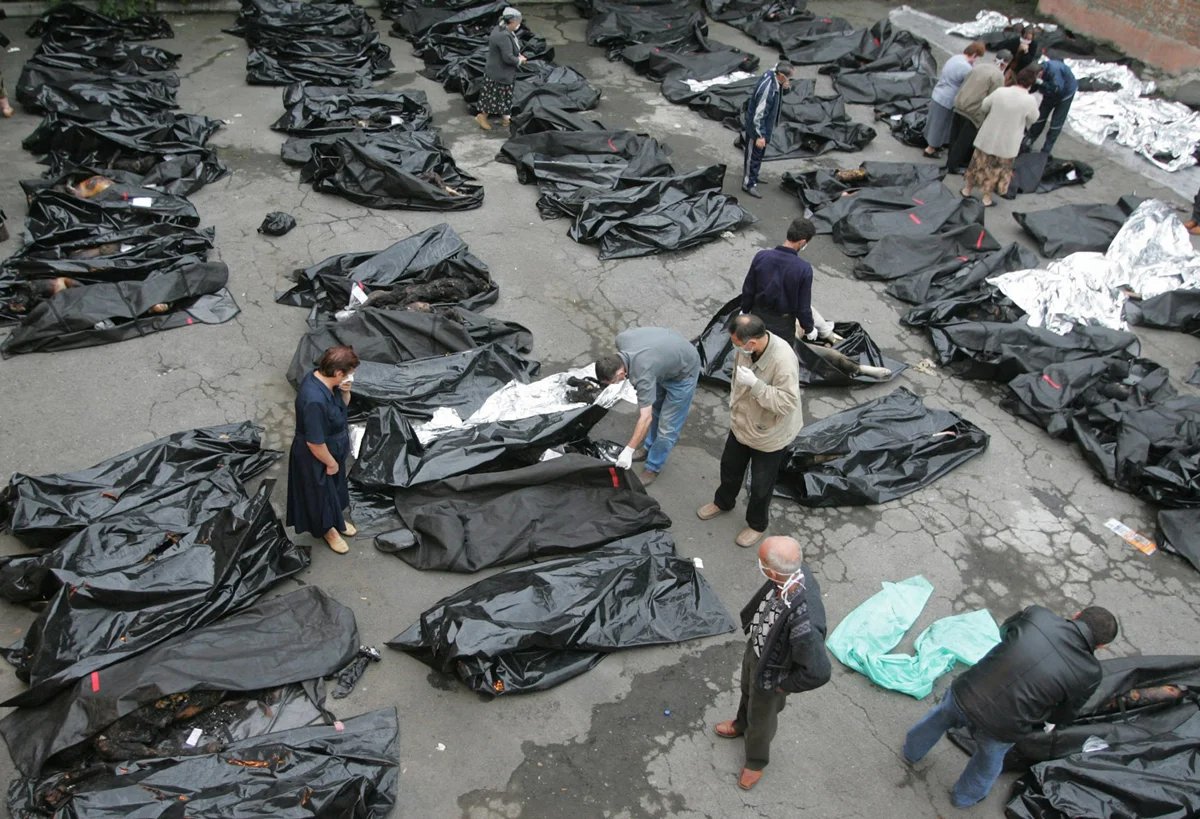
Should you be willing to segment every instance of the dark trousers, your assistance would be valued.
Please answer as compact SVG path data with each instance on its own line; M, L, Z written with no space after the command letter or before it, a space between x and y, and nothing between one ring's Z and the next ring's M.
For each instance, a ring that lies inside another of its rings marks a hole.
M1040 106L1038 119L1030 128L1025 139L1025 143L1030 149L1041 134L1048 121L1049 127L1041 153L1051 154L1055 143L1065 125L1074 95L1062 100L1044 97Z
M730 431L720 460L720 484L714 496L714 502L719 508L728 511L733 509L749 466L750 472L750 486L746 518L749 527L759 532L766 531L769 521L769 506L780 467L787 452L786 448L771 452L761 452L739 442Z
M796 337L796 319L792 316L784 316L779 314L756 310L753 314L758 316L764 323L768 331L790 343Z
M1192 221L1200 222L1200 190L1198 190L1194 198L1193 202Z
M745 145L744 150L744 170L742 184L743 188L749 188L757 185L761 165L766 148L756 148L754 139L750 138L748 134L744 134Z
M968 118L956 113L952 125L948 143L949 147L947 155L946 168L950 173L961 173L968 165L974 150L973 142L978 132L977 128Z
M757 687L754 680L759 657L755 654L751 643L747 642L743 658L741 677L741 697L734 724L735 730L743 733L745 749L745 767L751 770L761 770L767 766L770 756L770 744L777 732L778 714L785 708L787 695L776 691L764 691Z

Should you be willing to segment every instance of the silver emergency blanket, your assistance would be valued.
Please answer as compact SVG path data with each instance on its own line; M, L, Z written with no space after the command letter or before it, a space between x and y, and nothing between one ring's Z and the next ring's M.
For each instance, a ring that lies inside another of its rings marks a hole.
M1066 63L1079 80L1092 79L1118 85L1120 90L1081 92L1077 93L1070 109L1068 123L1074 133L1092 144L1101 145L1111 136L1117 144L1130 148L1163 170L1173 172L1196 164L1194 154L1200 141L1200 115L1182 103L1148 97L1155 89L1154 82L1142 82L1125 66L1091 60L1066 59Z
M595 370L593 365L556 374L531 383L510 382L488 397L479 409L463 420L453 408L438 408L429 421L415 428L415 433L422 444L427 444L449 431L505 421L512 421L535 416L567 411L585 406L585 404L568 401L568 378L595 378ZM594 403L607 409L615 405L620 399L636 404L636 394L628 380L605 388L597 397Z
M946 33L963 37L972 40L978 39L984 35L1003 31L1008 28L1033 22L1020 17L1009 17L1000 12L988 10L982 10L977 13L974 21L954 25L946 29ZM1040 23L1038 24L1043 30L1050 31L1056 30L1056 25Z
M702 80L686 78L682 80L691 91L698 94L712 87L717 86L725 85L753 78L757 75L742 71L736 71L728 74Z
M1046 268L1019 270L987 279L1028 314L1028 323L1063 335L1077 325L1097 325L1119 330L1127 329L1122 314L1125 301L1131 295L1146 298L1181 289L1200 289L1200 255L1193 250L1189 235L1171 205L1158 200L1146 200L1134 211L1114 238L1106 253L1077 252L1049 264Z

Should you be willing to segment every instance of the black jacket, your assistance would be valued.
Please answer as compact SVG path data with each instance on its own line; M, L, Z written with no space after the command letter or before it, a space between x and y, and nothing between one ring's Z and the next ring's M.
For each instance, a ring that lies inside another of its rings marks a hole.
M487 55L484 76L493 81L509 85L514 84L519 63L520 47L514 32L510 32L502 22L489 34Z
M809 567L804 565L805 593L795 595L786 614L780 616L767 636L756 670L754 684L764 691L780 688L789 693L797 693L818 688L829 681L831 674L831 665L825 646L827 624L819 586ZM768 580L741 611L742 630L748 633L755 613L768 593L775 593L777 585Z
M1079 622L1065 619L1040 606L1031 606L1009 618L1001 627L1001 641L973 667L956 679L952 687L954 699L973 725L998 740L1012 742L1031 732L1041 730L1043 722L1060 723L1069 721L1097 687L1101 679L1101 665L1095 657L1092 636L1087 626Z

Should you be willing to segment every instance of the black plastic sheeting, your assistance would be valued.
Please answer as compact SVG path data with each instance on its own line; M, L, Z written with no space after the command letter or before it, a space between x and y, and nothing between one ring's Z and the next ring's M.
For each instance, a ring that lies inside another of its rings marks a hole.
M1041 152L1023 153L1014 159L1013 174L1008 191L1003 195L1009 200L1022 193L1045 193L1064 187L1087 184L1094 176L1094 167L1081 161L1060 159Z
M270 126L274 130L296 136L317 136L329 133L342 133L359 129L370 132L400 128L404 130L424 130L431 124L431 111L425 91L410 89L390 91L353 89L336 86L322 86L304 83L297 83L287 87L283 95L284 113Z
M1200 572L1200 509L1180 509L1178 510L1163 510L1158 513L1156 540L1158 546L1183 558Z
M790 171L783 174L781 185L782 189L797 196L803 208L814 211L812 220L820 233L831 232L833 222L822 215L830 206L867 188L892 188L939 181L945 176L945 171L931 163L918 164L912 163L867 161L856 168L838 169L820 169L795 173Z
M1126 319L1136 325L1176 330L1200 336L1200 290L1174 290L1143 300L1127 299L1124 314Z
M170 695L195 691L253 692L275 686L319 680L346 665L357 653L359 642L354 613L318 588L310 586L262 601L220 621L174 637L142 653L98 671L95 676L41 704L13 711L0 721L0 731L19 770L30 776L73 755L68 753L105 730L109 725L150 703Z
M588 671L608 653L624 648L680 642L731 632L735 623L690 559L677 558L670 533L656 531L621 540L585 555L573 555L501 572L448 596L423 613L417 623L388 642L441 672L455 674L470 690L495 696L547 689Z
M960 321L930 327L931 338L940 365L947 367L958 377L1007 382L1019 374L1040 371L1053 364L1081 359L1120 354L1136 355L1141 347L1133 334L1101 327L1076 327L1069 333L1060 335L1046 329L1031 327L1023 323L1007 323L980 321Z
M497 343L517 352L528 352L532 346L532 335L519 325L484 318L465 310L450 308L446 313L365 308L340 321L320 324L301 338L287 373L288 381L295 387L314 366L325 350L334 345L352 345L361 360L389 364L472 350L489 343Z
M1034 252L1015 243L975 256L974 244L979 244L982 249L988 245L988 237L981 242L973 224L959 232L952 231L933 237L926 237L927 251L938 249L940 258L945 258L946 242L964 238L973 245L970 250L959 246L959 256L940 262L931 262L927 268L891 279L886 289L889 294L903 301L928 307L944 300L959 297L969 297L983 291L995 293L998 298L1008 300L986 281L990 277L1006 272L1036 268L1039 262ZM886 238L876 245L876 249L882 246L896 249L896 263L905 265L922 254L908 252L912 245L889 242ZM871 259L875 252L874 248L866 259ZM904 323L917 324L906 319ZM964 255L968 261L960 261Z
M990 435L953 411L926 408L920 398L902 387L887 395L807 425L791 445L779 473L775 493L809 507L849 506L882 503L902 497L926 486L987 449Z
M46 116L22 144L48 167L43 180L22 182L29 204L25 246L0 265L0 320L21 322L0 348L4 356L106 344L172 328L226 322L239 311L227 285L228 271L224 264L207 261L213 231L201 239L197 211L183 197L228 173L207 142L222 124L205 116L176 112L176 54L128 40L171 36L170 26L160 16L118 21L67 3L46 13L29 29L43 40L18 79L15 96L23 105Z
M110 766L110 771L78 785L71 784L72 796L66 806L53 815L71 819L102 819L117 816L175 817L186 803L187 815L355 816L381 819L393 811L398 789L398 719L394 708L370 712L334 726L317 725L276 732L231 744L220 752L193 756L143 760ZM53 787L53 780L42 787Z
M495 302L499 292L486 264L470 252L469 247L449 225L443 223L403 239L383 250L338 254L294 273L296 285L276 298L277 303L318 308L324 315L331 315L347 307L353 286L357 284L368 296L381 292L393 306L403 307L415 301L435 305L455 305L471 309L478 309Z
M590 406L508 421L499 421L447 432L426 444L420 443L409 421L394 407L382 407L368 416L359 457L348 475L357 486L406 488L472 472L517 468L537 462L546 449L585 440L588 432L607 412L602 406Z
M1014 212L1013 217L1034 242L1043 256L1056 258L1080 251L1105 252L1127 218L1142 200L1128 195L1115 204L1071 204L1035 212Z
M886 236L874 243L867 254L856 261L853 271L857 278L886 281L919 277L931 281L952 274L971 262L1000 250L1000 245L982 224L970 224L932 236ZM925 298L905 298L897 293L891 293L898 298L919 303Z
M466 572L561 554L586 551L618 539L670 526L671 522L654 498L647 495L631 471L621 470L581 455L570 454L516 470L464 475L396 493L396 511L407 528L376 537L376 548L393 554L416 568Z
M962 197L939 181L917 182L904 186L867 189L834 202L823 213L830 224L833 240L845 254L854 257L866 255L874 243L886 237L907 236L930 236L968 225L982 224L984 206L978 200Z
M165 504L164 500L191 485L209 480L215 473L226 470L235 478L244 482L269 467L282 453L261 448L262 427L248 422L180 431L79 471L37 477L16 473L0 495L0 521L5 529L29 546L49 547L97 522L121 520L124 516Z
M249 47L247 58L247 80L250 84L283 85L303 81L317 82L327 86L364 86L391 73L394 67L390 58L390 48L381 42L373 21L364 9L351 3L291 2L284 0L242 0L242 7L235 25L229 32L245 38Z
M825 97L810 96L801 100L787 100L782 104L779 123L773 131L762 160L767 161L812 157L831 151L855 152L861 150L875 138L876 132L873 128L851 120L845 109L847 100L839 96ZM735 141L735 147L744 147L740 123L737 128L739 134Z
M807 342L794 336L791 341L799 362L799 383L803 386L843 386L855 384L878 384L881 380L859 374L850 363L888 368L894 375L906 368L903 363L884 356L867 332L857 322L837 322L834 331L843 337L843 341L831 346ZM708 323L695 342L701 361L701 378L710 382L729 385L732 374L732 344L727 328L729 319L740 312L740 297L736 297L725 304ZM850 360L845 363L840 357Z
M20 642L3 652L20 678L30 683L31 689L7 701L4 705L36 704L74 681L180 633L211 622L250 603L279 581L308 567L310 555L289 540L268 499L273 485L268 481L254 497L218 512L215 516L184 531L160 534L157 548L135 563L100 571L55 569L50 572L59 588Z
M1016 819L1064 819L1069 816L1108 819L1129 816L1186 817L1200 812L1200 793L1195 786L1200 757L1200 709L1194 693L1200 685L1200 657L1176 656L1122 658L1104 661L1102 683L1070 725L1058 726L1050 733L1038 732L1017 743L1010 756L1025 763L1034 762L1028 774L1017 782L1005 814ZM1084 742L1104 742L1105 748L1084 751Z

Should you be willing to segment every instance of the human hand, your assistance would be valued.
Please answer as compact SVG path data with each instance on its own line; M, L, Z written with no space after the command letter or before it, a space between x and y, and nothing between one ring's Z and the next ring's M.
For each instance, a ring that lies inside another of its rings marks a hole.
M632 447L626 446L619 455L616 461L616 467L622 469L627 469L631 468L635 451Z
M760 149L765 148L767 143L766 139L764 137L760 137L755 140L755 146Z
M737 367L735 374L735 379L738 384L743 386L752 388L759 379L750 368L743 365Z
M523 55L518 55L519 64L523 64L527 62L527 58Z
M349 393L352 388L352 381L348 380L342 381L339 385L339 389L344 393Z
M339 470L339 465L335 462L334 464L325 466L325 472L327 476L332 476L337 474Z
M813 342L818 339L818 331L815 326L813 329L805 334L804 337L806 341Z

